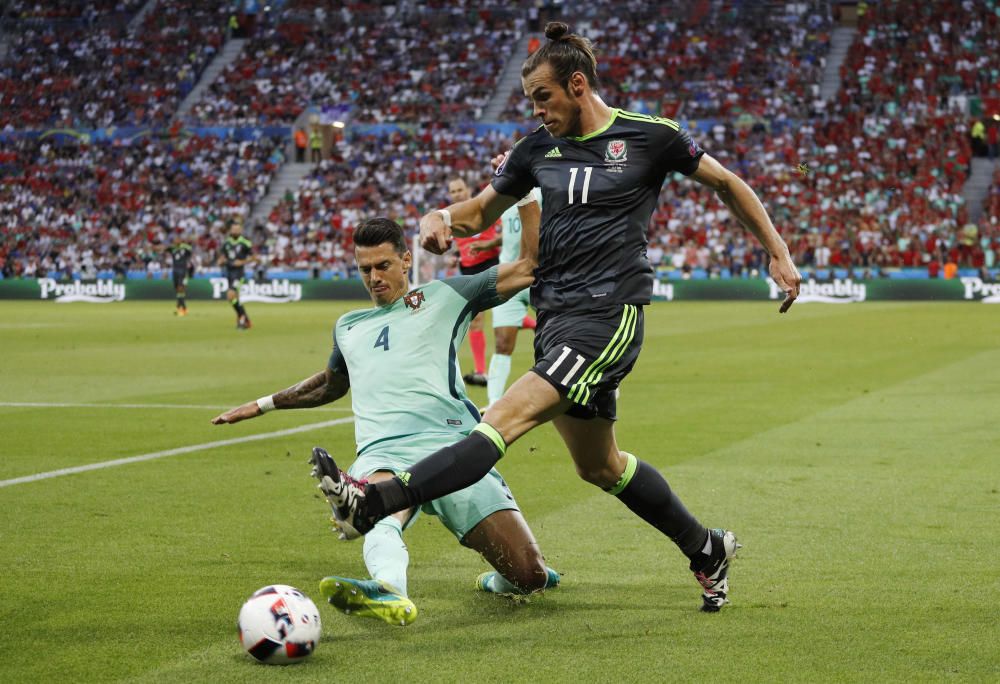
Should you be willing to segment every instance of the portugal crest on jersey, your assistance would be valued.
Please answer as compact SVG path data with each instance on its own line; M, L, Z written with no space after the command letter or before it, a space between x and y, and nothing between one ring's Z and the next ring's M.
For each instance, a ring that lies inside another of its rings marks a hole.
M407 294L404 297L404 302L407 307L414 310L418 310L425 299L423 291L418 290Z

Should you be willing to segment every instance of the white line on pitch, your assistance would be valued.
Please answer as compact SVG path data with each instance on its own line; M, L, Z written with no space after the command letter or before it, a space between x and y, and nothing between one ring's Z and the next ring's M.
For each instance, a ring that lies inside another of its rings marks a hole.
M102 403L39 402L0 402L0 407L31 408L105 408L128 409L149 409L212 410L224 410L232 407L230 406L153 403L144 404L142 403L130 404ZM313 411L349 412L351 409L344 407L310 409Z
M0 481L0 488L73 474L151 460L193 452L301 433L352 422L355 418L351 416L287 429L182 447L140 455L61 469Z

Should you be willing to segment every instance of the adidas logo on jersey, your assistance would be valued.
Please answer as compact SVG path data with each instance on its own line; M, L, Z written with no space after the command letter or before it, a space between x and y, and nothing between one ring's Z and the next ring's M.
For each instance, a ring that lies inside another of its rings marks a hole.
M553 147L547 154L546 152L545 158L561 158L562 156L560 151L558 147Z

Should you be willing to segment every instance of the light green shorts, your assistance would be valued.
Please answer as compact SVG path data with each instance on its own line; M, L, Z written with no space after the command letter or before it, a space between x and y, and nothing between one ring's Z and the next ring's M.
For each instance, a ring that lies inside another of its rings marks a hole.
M485 477L469 487L424 504L403 528L409 527L422 511L439 517L444 525L460 540L481 521L493 513L503 510L519 510L511 492L498 471L494 467ZM364 478L377 471L401 472L435 451L455 442L455 435L436 436L418 435L395 441L381 443L371 451L359 456L347 471L354 478Z
M530 305L530 293L528 288L523 289L508 300L492 309L493 328L506 327L513 327L520 328Z

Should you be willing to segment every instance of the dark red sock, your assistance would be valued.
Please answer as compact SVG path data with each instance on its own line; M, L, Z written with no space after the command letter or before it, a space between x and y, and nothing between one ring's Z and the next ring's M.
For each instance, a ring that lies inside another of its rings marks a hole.
M523 329L536 330L536 321L532 316L527 315L523 318L521 327Z
M469 334L470 345L474 361L475 371L478 374L485 374L486 370L485 350L486 344L484 331L471 331Z

